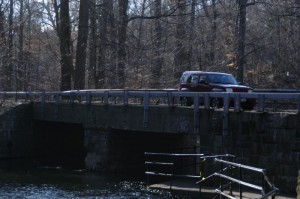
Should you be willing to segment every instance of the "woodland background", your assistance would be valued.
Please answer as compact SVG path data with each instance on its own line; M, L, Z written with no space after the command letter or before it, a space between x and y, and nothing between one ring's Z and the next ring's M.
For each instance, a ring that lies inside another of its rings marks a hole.
M0 90L10 90L25 91L29 89L36 91L51 91L77 89L110 88L125 88L129 89L152 88L175 88L178 84L181 73L186 70L218 71L232 73L239 81L256 88L299 88L300 84L300 33L300 0L47 0L0 0Z

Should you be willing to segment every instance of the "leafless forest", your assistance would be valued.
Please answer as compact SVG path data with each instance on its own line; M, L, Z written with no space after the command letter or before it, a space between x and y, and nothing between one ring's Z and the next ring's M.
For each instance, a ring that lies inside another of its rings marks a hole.
M218 71L232 73L239 81L256 88L300 88L300 0L0 0L0 91L26 91L30 89L34 91L51 91L77 89L108 88L124 88L131 89L154 88L176 88L181 73L186 70Z

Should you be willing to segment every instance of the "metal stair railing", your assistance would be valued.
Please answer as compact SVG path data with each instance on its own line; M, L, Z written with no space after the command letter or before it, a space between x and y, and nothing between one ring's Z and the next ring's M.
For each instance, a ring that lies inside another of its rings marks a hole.
M172 192L175 180L178 180L183 178L192 180L194 185L193 188L197 187L198 191L201 197L202 182L213 177L213 175L205 176L203 175L208 173L202 169L202 164L206 164L208 160L214 161L214 158L229 158L231 159L235 157L229 154L221 155L214 155L194 154L184 153L186 154L166 153L157 153L145 152L146 159L145 163L146 169L145 173L147 177L147 185L155 184L157 183L150 183L150 176L162 177L164 179L160 179L159 183L164 182L168 182L166 186L169 186L169 190ZM191 161L187 160L182 164L177 164L179 160L183 158L192 158L194 162L191 165ZM184 169L188 167L194 169L194 174L183 174L187 171ZM155 160L148 160L152 158L155 158Z
M217 193L228 198L236 198L232 196L232 192L230 189L229 194L228 194L223 191L225 191L222 179L228 180L230 184L235 183L239 185L239 193L240 199L242 199L243 195L243 191L242 187L246 187L248 188L257 190L261 192L261 197L259 198L263 199L267 198L271 196L274 199L277 194L278 194L279 190L275 185L271 183L268 177L267 177L265 169L258 168L245 165L232 162L216 158L215 161L220 162L221 166L220 172L217 172L212 175L216 176L220 178L220 185L219 189L215 189ZM261 185L252 184L248 182L242 180L242 170L247 170L253 172L260 173L261 175ZM222 172L224 171L223 166L227 165L229 169L238 169L239 173L239 177L238 179L234 178L231 176L226 175Z

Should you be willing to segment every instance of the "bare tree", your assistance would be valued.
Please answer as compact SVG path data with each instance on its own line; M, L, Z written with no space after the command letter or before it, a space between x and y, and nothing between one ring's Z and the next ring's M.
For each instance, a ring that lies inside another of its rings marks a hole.
M8 68L3 66L6 64L8 58L6 52L6 43L5 26L4 28L5 23L5 19L4 6L2 2L0 5L0 48L1 54L0 54L2 59L1 60L0 67L1 65L1 73L4 75L2 75L0 83L1 83L1 89L5 89L3 90L9 89L8 85L6 85L7 78L6 75L10 75L11 74L6 74L8 73L4 70Z
M70 90L72 87L72 79L73 67L72 61L71 40L71 32L69 10L69 0L61 0L61 4L58 8L57 0L54 0L54 7L56 11L56 15L57 27L60 43L61 61L61 81L60 90ZM60 10L60 12L57 11Z
M238 0L239 10L239 14L238 33L238 40L237 59L237 64L238 68L237 79L238 81L243 83L244 81L244 74L245 54L245 48L246 22L247 6L256 4L255 3L255 0L253 2L249 3L248 4L248 0Z
M88 29L89 9L89 0L87 3L86 0L80 0L79 20L78 35L77 43L76 58L75 70L74 87L76 89L83 89L85 88L85 84L86 58L87 42L88 36Z
M14 1L12 0L10 0L9 7L9 16L8 20L9 25L8 38L8 50L5 58L6 62L5 61L3 69L4 71L4 76L3 89L6 90L12 90L13 88L13 69L14 65L13 60L13 45L14 31L13 33L14 28L13 25L14 25L13 21L14 9Z
M119 0L118 3L118 11L119 15L118 26L118 62L117 66L118 66L117 70L118 86L120 88L124 88L125 86L126 77L125 76L126 56L126 46L125 42L126 42L127 31L128 17L127 13L128 7L128 0Z
M96 84L96 78L97 80L96 73L96 61L97 51L96 53L97 45L97 34L96 11L96 0L91 0L90 3L91 3L90 8L90 27L89 46L89 61L88 72L89 70L88 77L88 88L94 88Z
M176 30L175 38L176 40L176 45L174 59L174 74L175 82L177 82L180 77L182 72L187 69L190 68L188 60L188 56L185 42L186 36L186 0L178 0L177 3L178 8L178 12Z
M154 51L154 55L153 62L151 70L152 76L151 74L150 84L151 88L160 88L160 84L161 70L163 62L163 58L161 56L161 43L162 33L162 29L159 18L158 18L156 19L155 19L154 38L154 46L155 50ZM155 0L154 16L161 16L161 0Z

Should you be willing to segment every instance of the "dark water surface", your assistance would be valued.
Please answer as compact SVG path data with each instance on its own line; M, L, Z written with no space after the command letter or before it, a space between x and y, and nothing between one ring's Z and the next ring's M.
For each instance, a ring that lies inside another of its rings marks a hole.
M96 199L100 198L107 199L162 199L172 199L171 195L167 192L163 192L151 190L148 189L143 179L128 177L117 175L109 175L80 171L73 171L58 169L37 169L39 170L27 171L0 171L0 198L7 199L13 198L14 199L52 199L56 198L58 199L77 198Z

